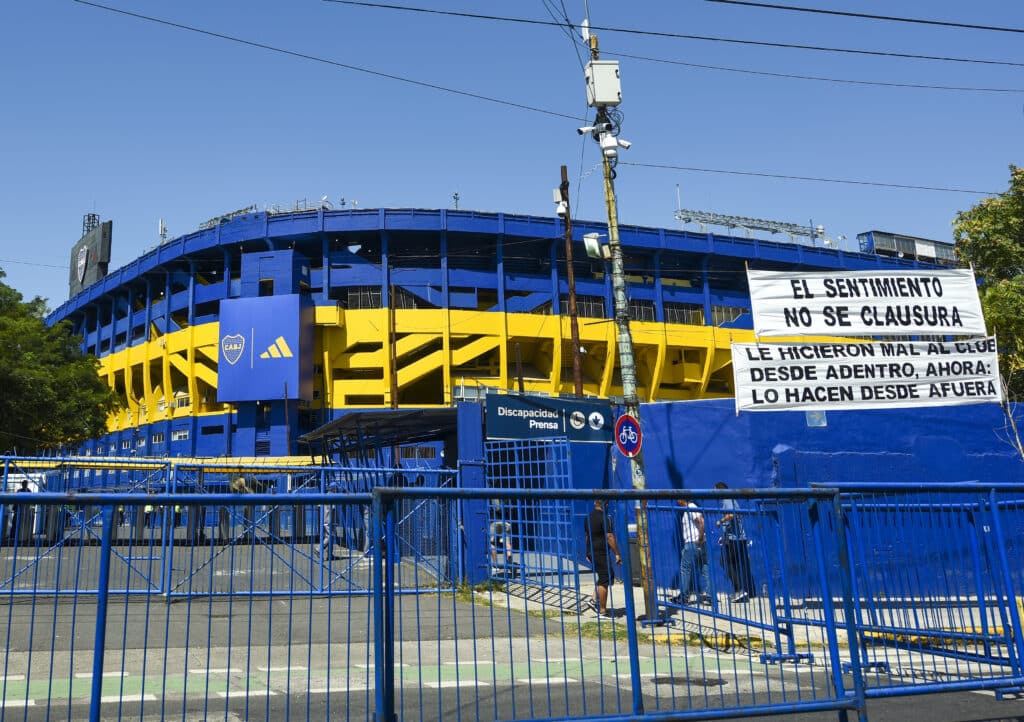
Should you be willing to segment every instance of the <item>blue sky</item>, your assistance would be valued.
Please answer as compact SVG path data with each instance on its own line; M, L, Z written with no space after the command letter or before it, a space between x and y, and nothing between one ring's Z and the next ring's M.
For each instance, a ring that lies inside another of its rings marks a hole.
M262 50L62 0L0 3L0 262L9 283L27 296L44 295L54 308L67 298L67 260L86 211L114 221L112 269L155 246L161 217L174 237L190 232L210 217L251 204L288 206L301 199L344 198L363 207L452 207L456 191L463 209L550 215L561 163L568 166L577 217L604 220L597 148L574 131L581 122L476 100ZM690 63L859 80L1018 89L1017 93L978 93L848 85L756 76L622 58L624 137L634 144L622 161L999 191L1006 188L1009 163L1021 164L1024 99L1023 68L832 54L597 32L605 60L619 52ZM343 63L575 116L588 116L580 61L571 41L557 28L405 13L309 0L179 0L175 1L102 0L111 6ZM876 228L947 240L955 213L979 200L974 196L621 166L617 182L621 223L673 227L678 183L683 207L825 226L832 238ZM1020 35L764 10L691 0L627 2L589 0L591 24L772 41L1024 62ZM1024 3L1001 0L892 0L884 4L839 0L794 0L789 4L1024 28ZM544 0L510 3L412 0L410 6L550 20ZM585 17L583 1L563 0L572 20Z

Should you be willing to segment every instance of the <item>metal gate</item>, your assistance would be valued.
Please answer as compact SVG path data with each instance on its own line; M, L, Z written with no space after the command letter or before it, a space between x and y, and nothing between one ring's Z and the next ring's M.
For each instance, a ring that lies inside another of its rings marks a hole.
M502 500L500 492L506 489L538 489L563 490L572 488L568 441L564 438L485 442L485 457L487 484L495 492L488 509L489 552L492 578L529 585L579 588L579 561L581 557L577 531L573 522L573 503L565 499L524 500Z

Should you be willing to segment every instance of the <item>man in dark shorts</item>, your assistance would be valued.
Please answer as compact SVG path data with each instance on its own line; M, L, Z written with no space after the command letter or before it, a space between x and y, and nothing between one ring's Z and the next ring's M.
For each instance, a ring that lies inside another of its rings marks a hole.
M622 561L610 520L605 510L605 501L598 498L588 516L587 523L587 559L592 563L596 577L594 595L591 603L601 617L612 617L607 608L608 588L614 580L613 573L609 560L609 554L614 554L616 563L621 565Z

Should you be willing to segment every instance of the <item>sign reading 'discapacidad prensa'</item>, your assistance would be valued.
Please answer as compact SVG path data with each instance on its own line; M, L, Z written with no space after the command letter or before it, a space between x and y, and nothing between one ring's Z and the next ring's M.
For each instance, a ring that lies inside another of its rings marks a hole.
M967 269L938 269L932 270L833 272L781 272L748 270L755 336L848 336L923 335L984 336L986 331L973 271Z
M995 337L959 341L923 342L732 344L736 407L737 411L872 409L985 403L1002 401Z

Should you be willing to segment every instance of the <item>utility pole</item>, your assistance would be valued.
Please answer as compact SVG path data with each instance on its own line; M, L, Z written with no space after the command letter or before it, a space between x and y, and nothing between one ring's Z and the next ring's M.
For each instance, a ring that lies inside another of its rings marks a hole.
M570 321L573 367L574 392L577 397L583 397L582 363L576 297L576 292L572 243L571 209L569 191L569 184L566 165L562 165L560 169L561 175L561 184L557 191L558 213L563 217L565 229L565 253L567 269L568 295L568 308Z
M616 199L614 181L619 148L628 149L631 144L618 138L619 129L607 109L621 102L621 89L617 62L600 61L597 35L590 34L589 39L591 58L586 71L588 104L598 110L594 126L578 129L581 134L589 132L599 143L602 154L605 199L608 218L608 249L610 258L615 318L618 334L618 348L625 412L636 419L638 424L640 419L635 358L632 339L622 251L619 236ZM644 595L645 619L655 622L656 598L651 569L646 500L636 506L637 533L640 556L641 579ZM630 475L633 488L640 490L647 488L642 446L635 455L629 458Z

